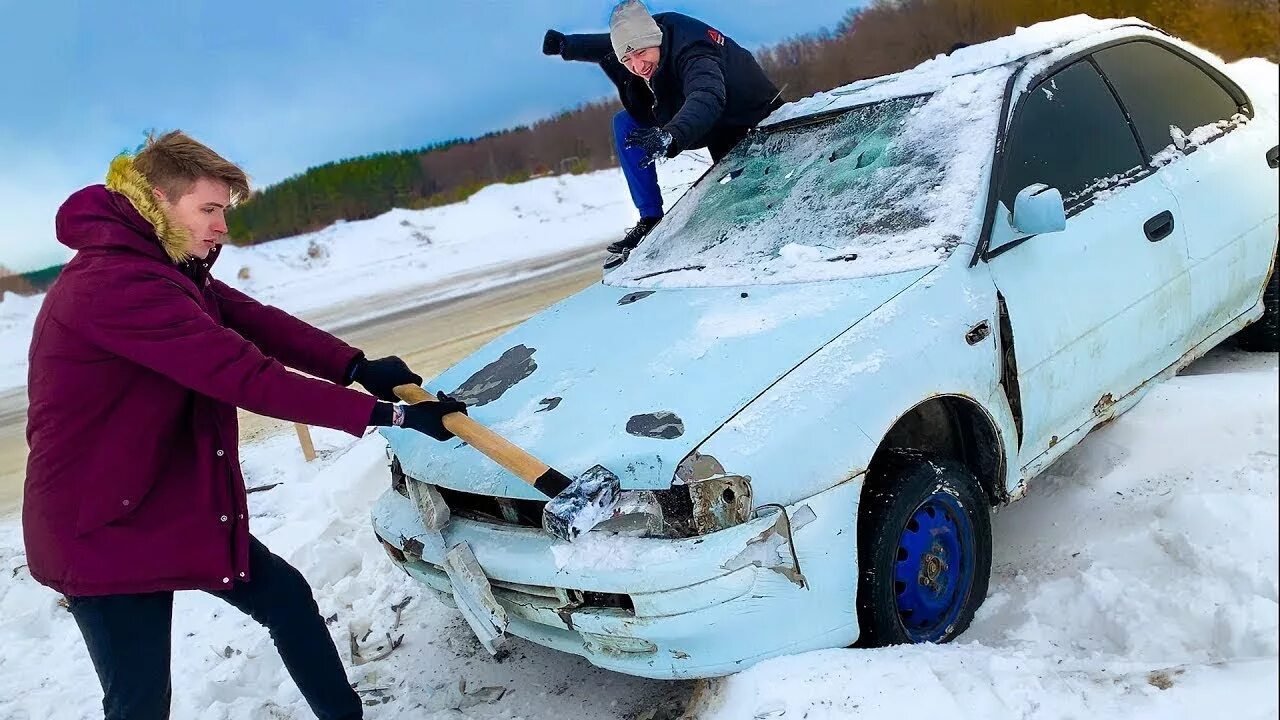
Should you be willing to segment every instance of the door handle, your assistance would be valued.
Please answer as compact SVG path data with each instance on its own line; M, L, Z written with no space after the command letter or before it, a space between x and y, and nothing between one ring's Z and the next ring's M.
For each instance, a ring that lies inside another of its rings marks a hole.
M1175 226L1174 216L1171 212L1166 210L1152 217L1144 223L1144 231L1149 241L1153 242L1157 242L1167 237L1172 233Z

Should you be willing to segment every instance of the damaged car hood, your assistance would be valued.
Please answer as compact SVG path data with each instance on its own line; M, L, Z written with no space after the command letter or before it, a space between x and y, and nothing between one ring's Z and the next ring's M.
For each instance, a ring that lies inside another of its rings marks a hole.
M660 489L670 487L677 463L732 416L808 356L928 273L923 270L852 280L754 287L639 290L597 284L546 310L492 342L425 385L429 391L443 390L469 403L469 415L572 478L598 463L617 474L624 489ZM500 497L542 499L537 491L458 439L441 443L414 432L389 428L382 430L408 476L451 489Z

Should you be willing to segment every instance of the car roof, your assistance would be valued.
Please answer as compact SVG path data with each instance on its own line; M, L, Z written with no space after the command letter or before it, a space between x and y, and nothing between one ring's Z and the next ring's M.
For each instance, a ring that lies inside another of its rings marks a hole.
M1049 62L1069 54L1082 45L1087 46L1127 34L1164 34L1159 29L1137 18L1099 20L1086 15L1077 15L1016 29L1013 34L937 56L903 72L865 79L783 105L759 125L766 127L802 121L813 116L825 116L838 111L887 99L933 93L947 86L957 77L984 72L999 67L1017 65L1042 55Z

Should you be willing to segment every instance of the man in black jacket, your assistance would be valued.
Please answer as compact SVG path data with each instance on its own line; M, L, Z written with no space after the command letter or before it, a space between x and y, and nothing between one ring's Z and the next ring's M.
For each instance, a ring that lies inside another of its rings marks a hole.
M640 0L625 0L612 10L609 34L566 35L551 29L544 36L543 53L565 59L598 63L617 87L624 109L615 116L613 126L617 154L641 220L623 238L609 246L609 252L624 253L635 247L663 216L663 203L654 164L659 157L673 157L682 151L706 147L715 162L728 153L751 129L781 104L779 91L767 77L753 56L726 35L698 20L675 12L650 15Z

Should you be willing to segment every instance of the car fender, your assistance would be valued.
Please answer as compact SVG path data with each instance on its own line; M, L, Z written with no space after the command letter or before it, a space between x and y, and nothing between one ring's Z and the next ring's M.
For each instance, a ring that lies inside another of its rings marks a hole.
M969 269L961 262L948 262L820 349L741 410L699 446L696 452L716 458L727 473L751 477L755 506L770 503L791 503L865 474L882 439L903 415L930 398L953 396L967 398L980 407L996 427L1001 457L1016 457L1017 433L1009 402L1000 381L999 303L984 265ZM1016 471L1004 469L1003 486L1007 493L1017 485Z

